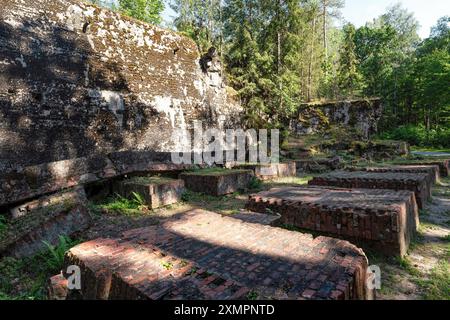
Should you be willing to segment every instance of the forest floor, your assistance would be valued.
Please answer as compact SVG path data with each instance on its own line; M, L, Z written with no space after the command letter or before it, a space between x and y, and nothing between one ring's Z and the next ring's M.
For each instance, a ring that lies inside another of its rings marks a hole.
M420 299L435 299L450 300L450 178L447 178L434 188L433 199L421 213L421 226L417 237L410 248L409 254L404 259L385 258L366 251L370 264L380 266L382 273L382 289L377 292L377 299L415 300ZM237 193L221 197L214 197L189 192L184 195L182 203L151 211L124 199L112 198L95 203L90 203L90 209L94 218L93 226L81 235L76 241L60 244L61 248L55 248L56 253L62 256L65 251L77 243L101 237L115 237L127 230L158 224L164 219L195 208L200 208L227 215L242 213L249 193ZM45 252L35 257L26 259L0 258L0 299L46 299L46 280L57 272L58 265L63 262L50 252ZM303 185L312 177L307 175L260 183L251 193L276 187Z

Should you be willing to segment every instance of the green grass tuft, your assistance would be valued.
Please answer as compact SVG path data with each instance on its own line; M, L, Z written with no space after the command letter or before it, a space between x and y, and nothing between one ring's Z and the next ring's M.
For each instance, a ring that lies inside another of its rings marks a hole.
M424 293L424 299L429 300L450 300L450 266L448 261L441 261L432 271L428 279L417 279L417 283L421 286Z

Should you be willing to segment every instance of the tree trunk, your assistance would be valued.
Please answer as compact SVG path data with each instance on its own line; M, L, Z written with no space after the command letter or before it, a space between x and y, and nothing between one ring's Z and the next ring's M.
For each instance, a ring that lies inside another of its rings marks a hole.
M312 77L314 57L314 52L315 48L314 44L314 40L316 25L316 18L314 15L312 23L312 31L310 56L308 70L308 82L307 99L309 103L312 99Z
M277 48L277 71L279 84L280 96L279 106L281 112L283 105L283 101L281 93L283 89L283 85L281 77L282 67L282 40L281 36L282 32L282 25L281 21L282 15L281 16L283 0L279 0L278 5L278 17Z
M328 61L328 50L327 31L327 4L328 6L327 0L323 0L323 43L324 47L325 61Z

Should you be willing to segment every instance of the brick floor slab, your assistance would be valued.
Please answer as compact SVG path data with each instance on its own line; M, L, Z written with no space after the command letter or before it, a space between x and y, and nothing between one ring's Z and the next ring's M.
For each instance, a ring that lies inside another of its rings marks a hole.
M180 179L184 180L186 188L192 191L215 196L219 196L233 193L243 189L247 189L253 176L252 170L220 170L216 171L202 170L197 171L187 172L180 175Z
M428 175L428 179L430 184L434 184L440 180L440 169L438 165L397 165L393 166L373 167L360 168L356 167L347 168L346 171L355 171L378 172L387 172L408 173L424 173Z
M417 203L420 209L423 209L425 204L431 197L431 184L426 173L414 173L392 172L358 172L336 171L312 179L309 183L309 185L316 186L329 186L345 188L372 189L410 190L415 193Z
M431 160L427 159L425 160L419 160L413 161L406 163L405 161L405 165L438 165L440 169L440 174L442 177L446 177L450 176L450 159L440 160Z
M66 265L79 265L82 273L82 294L84 299L149 299L153 300L168 299L245 299L256 294L258 298L287 299L365 299L370 295L365 286L366 272L368 263L363 251L346 241L324 237L313 238L309 235L247 222L201 210L193 210L155 226L125 232L121 239L97 239L72 248L66 255Z
M402 256L406 254L409 244L415 233L419 224L418 211L413 192L407 191L392 192L391 190L374 190L364 189L354 190L330 188L295 187L291 188L279 188L249 196L247 209L257 212L264 212L268 210L281 215L280 223L330 235L350 240L367 247L373 248L379 252L389 255Z

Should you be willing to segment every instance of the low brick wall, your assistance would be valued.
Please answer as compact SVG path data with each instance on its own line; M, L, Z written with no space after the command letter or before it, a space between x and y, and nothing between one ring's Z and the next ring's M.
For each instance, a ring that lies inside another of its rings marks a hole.
M440 174L442 177L446 177L450 176L450 159L440 160L432 160L426 159L428 160L420 160L403 163L406 165L435 165L439 166L440 170Z
M169 205L174 204L180 201L185 189L183 180L179 180L157 177L137 177L130 179L115 183L114 188L115 192L126 198L132 198L134 193L138 194L143 197L143 199L148 206L153 209Z
M87 202L83 189L75 192L69 191L68 196L58 194L42 198L38 200L22 206L26 210L22 216L17 217L9 222L5 231L0 234L0 255L11 255L19 258L33 255L46 248L43 240L55 246L59 241L60 236L69 236L82 231L89 227L91 220L88 210L86 206Z
M337 171L313 178L308 185L317 186L331 186L345 188L376 189L408 190L415 193L417 203L420 209L424 208L425 203L431 198L431 186L427 174L421 173L404 173L382 172L355 172Z
M147 299L154 300L167 299L212 300L248 299L249 293L261 299L364 299L370 296L365 287L366 273L368 263L363 251L346 241L323 237L313 238L313 236L257 224L248 223L202 210L195 210L159 225L126 232L121 239L97 239L72 248L66 255L66 265L79 265L82 273L82 295L84 299Z
M440 180L440 170L439 166L435 165L396 165L394 166L374 167L370 167L362 168L354 167L346 168L347 171L354 171L377 172L388 172L409 173L423 173L427 174L428 178L429 184L432 185L436 183Z
M372 190L364 189L355 190L326 188L297 187L293 188L279 188L249 196L247 209L263 213L269 210L281 215L279 223L338 237L347 239L364 247L372 248L377 251L387 255L403 256L407 253L408 247L419 225L418 211L413 192L407 191L392 192L391 190Z
M214 172L203 171L198 171L188 172L180 175L180 179L184 180L186 188L192 191L215 196L219 196L233 193L240 190L244 190L248 188L253 174L251 170L226 170Z

